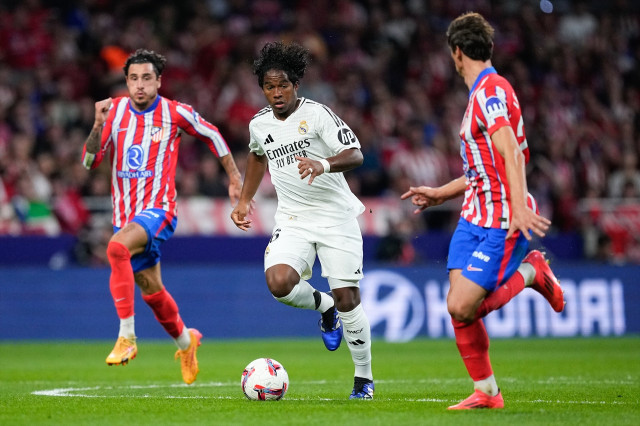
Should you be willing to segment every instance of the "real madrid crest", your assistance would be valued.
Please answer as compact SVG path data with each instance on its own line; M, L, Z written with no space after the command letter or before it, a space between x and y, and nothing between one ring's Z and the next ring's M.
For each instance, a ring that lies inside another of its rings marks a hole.
M298 130L301 135L304 135L308 133L309 129L309 127L306 121L301 121L299 126Z

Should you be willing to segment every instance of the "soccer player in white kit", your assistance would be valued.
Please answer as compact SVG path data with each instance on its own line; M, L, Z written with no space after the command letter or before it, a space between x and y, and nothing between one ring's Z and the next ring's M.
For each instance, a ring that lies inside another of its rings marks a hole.
M298 96L297 90L308 63L308 51L296 43L266 43L254 65L254 72L269 104L255 115L249 125L250 139L247 169L240 200L230 216L237 227L246 231L251 227L251 220L247 218L251 204L268 166L278 199L274 231L265 252L264 265L268 288L277 301L293 307L316 310L322 314L320 324L324 343L328 350L336 350L345 336L355 367L354 387L349 399L373 399L374 387L371 365L371 337L370 324L360 303L359 282L362 278L362 235L356 218L364 211L364 206L350 190L342 172L361 166L363 159L358 139L349 127L326 106ZM317 254L321 264L323 277L327 279L332 293L320 292L308 283Z

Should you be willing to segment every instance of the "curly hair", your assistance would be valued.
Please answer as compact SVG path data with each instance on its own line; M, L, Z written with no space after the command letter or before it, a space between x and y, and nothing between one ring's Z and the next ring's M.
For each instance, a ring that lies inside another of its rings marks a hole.
M138 49L128 57L123 68L126 77L128 74L129 68L131 64L136 64L151 63L158 78L162 73L164 68L167 61L164 56L155 52L151 50L142 49Z
M269 42L264 45L260 52L259 57L253 62L253 72L258 78L258 83L261 88L263 86L265 73L271 70L280 70L285 72L292 83L295 84L304 76L309 60L309 51L300 45L294 42L287 44L280 42Z
M491 59L494 43L493 44L494 29L480 14L473 12L469 12L459 16L450 24L446 33L448 44L452 51L458 46L465 55L474 60L479 60L486 61Z

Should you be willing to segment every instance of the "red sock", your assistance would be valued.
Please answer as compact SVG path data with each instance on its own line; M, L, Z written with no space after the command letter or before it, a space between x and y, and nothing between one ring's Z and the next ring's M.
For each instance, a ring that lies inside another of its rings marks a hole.
M483 300L476 313L476 320L484 317L491 312L502 307L525 288L525 283L524 278L520 272L516 271L509 280Z
M131 258L130 252L123 244L116 242L109 242L106 252L111 266L110 285L110 289L119 318L124 319L134 315L134 294L135 284L133 270L130 262Z
M485 379L493 374L488 352L489 346L489 339L484 324L482 320L476 320L469 324L452 319L456 340L457 347L469 374L474 381Z
M142 295L143 300L150 306L154 313L156 318L167 332L175 339L183 332L184 324L179 314L178 306L170 294L164 289L150 295Z

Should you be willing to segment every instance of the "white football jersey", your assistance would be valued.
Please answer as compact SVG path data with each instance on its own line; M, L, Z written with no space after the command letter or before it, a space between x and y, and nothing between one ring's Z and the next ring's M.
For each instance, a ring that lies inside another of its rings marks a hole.
M258 155L266 155L273 184L277 193L278 203L275 221L286 220L295 220L309 222L319 226L331 226L341 224L361 214L364 210L364 206L350 190L342 172L326 173L316 177L310 186L308 177L301 180L297 164L296 155L318 160L333 156L347 149L360 147L359 141L347 124L343 121L326 106L304 98L300 98L300 105L285 121L276 119L270 106L263 109L255 115L249 125L250 135L249 150Z

